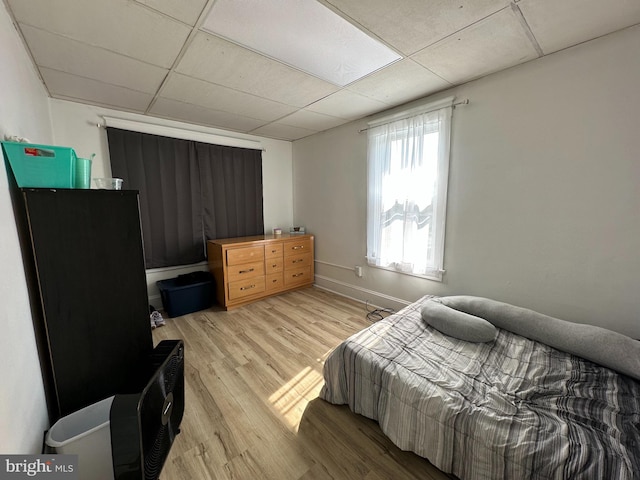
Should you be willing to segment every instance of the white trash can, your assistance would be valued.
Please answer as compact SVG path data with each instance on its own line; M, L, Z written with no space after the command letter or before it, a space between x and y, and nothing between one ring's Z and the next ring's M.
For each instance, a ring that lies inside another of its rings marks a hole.
M110 411L114 397L110 397L75 412L60 419L51 427L46 436L45 443L57 454L78 454L78 478L85 480L114 480L113 469L110 424Z

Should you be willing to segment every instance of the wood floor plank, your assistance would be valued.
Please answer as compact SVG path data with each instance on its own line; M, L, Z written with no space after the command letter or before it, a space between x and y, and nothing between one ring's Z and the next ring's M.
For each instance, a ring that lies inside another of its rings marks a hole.
M327 355L344 339L372 323L366 318L367 311L362 304L317 288L308 288L273 297L229 311L216 308L166 320L166 325L153 331L154 341L182 338L185 343L185 414L182 426L163 469L162 480L274 479L280 480L355 479L378 480L451 479L424 459L399 449L383 434L376 422L352 413L347 407L331 405L317 397L323 384L322 367Z

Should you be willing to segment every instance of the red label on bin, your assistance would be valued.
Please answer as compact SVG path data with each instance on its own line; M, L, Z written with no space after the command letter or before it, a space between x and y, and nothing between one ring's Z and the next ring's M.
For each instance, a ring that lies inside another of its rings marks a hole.
M25 147L24 150L25 155L31 156L48 157L53 157L55 156L55 152L51 150L47 150L39 148L29 147Z

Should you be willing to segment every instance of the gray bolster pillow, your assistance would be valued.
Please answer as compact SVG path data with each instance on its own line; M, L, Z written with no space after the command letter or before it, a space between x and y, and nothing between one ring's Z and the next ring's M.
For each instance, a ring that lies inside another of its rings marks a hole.
M565 321L523 308L481 297L465 296L451 296L438 299L442 304L456 310L485 319L498 327L594 362L634 378L640 381L640 342L622 334L599 327Z
M429 299L423 306L421 310L422 319L429 325L444 334L467 341L479 343L484 342L489 342L495 340L498 332L494 325L481 318L448 307L440 303L438 299Z

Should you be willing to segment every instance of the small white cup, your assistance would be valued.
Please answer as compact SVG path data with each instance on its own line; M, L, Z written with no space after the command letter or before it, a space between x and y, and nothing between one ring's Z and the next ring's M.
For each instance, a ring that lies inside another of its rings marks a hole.
M93 178L94 182L95 182L98 189L117 190L122 190L123 179L117 178Z

